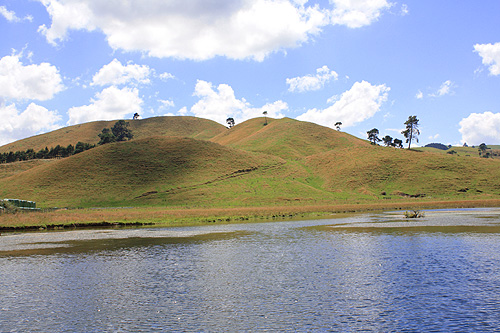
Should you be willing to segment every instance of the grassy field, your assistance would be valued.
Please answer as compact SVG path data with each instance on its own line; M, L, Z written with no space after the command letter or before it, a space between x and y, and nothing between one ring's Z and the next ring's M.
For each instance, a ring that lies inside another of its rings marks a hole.
M217 216L268 216L267 210L279 215L337 211L345 207L409 208L420 205L435 206L467 202L467 205L497 202L500 198L500 159L486 159L458 154L451 155L441 151L399 149L370 145L367 141L318 125L286 118L277 120L270 118L266 126L263 118L255 118L237 125L231 129L207 120L190 117L159 117L134 122L135 140L105 145L67 158L47 161L31 161L0 165L0 198L16 198L34 201L42 208L56 207L71 208L63 213L53 212L33 215L35 225L50 224L49 220L58 221L59 215L67 223L104 220L109 221L163 222L177 220L199 220L198 214L207 214L213 218ZM75 126L23 140L22 144L29 142L55 142L59 140L86 141L77 135ZM93 211L95 207L136 207L131 209L108 210ZM79 126L100 131L102 123L88 123ZM5 213L0 220L0 225L6 225L9 218ZM169 211L180 213L171 218ZM162 125L162 134L155 136Z

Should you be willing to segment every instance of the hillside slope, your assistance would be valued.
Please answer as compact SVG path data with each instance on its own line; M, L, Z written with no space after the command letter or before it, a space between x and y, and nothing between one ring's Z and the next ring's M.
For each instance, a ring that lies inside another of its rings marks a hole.
M128 120L135 140L159 135L189 137L203 140L207 140L227 130L223 125L207 119L185 116L187 117L156 117L139 120ZM31 148L37 151L46 147L54 147L58 145L65 147L72 143L73 147L78 141L94 144L99 141L98 133L99 135L103 128L108 128L112 127L116 120L111 121L97 121L66 127L47 133L31 137L8 144L0 147L0 153L14 151L24 151Z
M337 149L308 157L306 165L324 181L324 189L328 191L343 191L348 188L355 189L361 193L380 197L380 193L385 192L389 195L422 195L434 197L461 197L465 195L474 196L496 196L500 194L500 160L454 156L447 154L433 153L374 146Z
M263 118L252 119L237 125L229 130L220 125L204 128L205 121L192 121L188 118L174 120L179 127L197 124L201 127L196 131L178 128L177 132L207 137L214 132L219 132L210 141L176 136L153 136L120 143L108 144L61 160L20 162L0 166L0 197L19 198L36 201L43 207L59 206L78 207L136 206L202 207L225 207L369 203L381 200L408 200L409 196L440 200L449 199L487 199L500 197L500 160L488 159L376 146L345 133L311 123L288 119L270 119L265 127ZM149 136L147 128L157 129L159 124L143 123L145 127L137 131Z
M151 137L143 139L105 145L73 156L36 167L0 180L0 197L29 198L49 206L102 206L120 204L139 204L159 194L171 193L249 173L264 167L271 167L285 163L281 159L265 155L245 152L206 141L188 138L170 137Z
M211 141L249 151L261 152L273 155L279 156L285 159L292 160L300 159L308 156L338 148L357 147L362 147L369 146L369 143L346 133L333 130L330 128L307 122L300 121L288 118L278 119L268 119L268 125L264 126L265 121L264 118L255 118L242 123L212 138Z

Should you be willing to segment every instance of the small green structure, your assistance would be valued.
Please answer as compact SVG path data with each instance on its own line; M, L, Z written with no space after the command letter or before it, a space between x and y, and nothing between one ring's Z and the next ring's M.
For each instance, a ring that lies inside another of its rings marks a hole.
M32 210L36 210L36 202L32 201L17 199L4 199L1 201L8 202L12 205L20 209Z

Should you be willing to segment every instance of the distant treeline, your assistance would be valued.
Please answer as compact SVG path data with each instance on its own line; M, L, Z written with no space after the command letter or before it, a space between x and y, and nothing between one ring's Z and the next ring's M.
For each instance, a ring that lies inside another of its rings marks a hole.
M447 150L452 147L450 146L452 145L447 146L443 144L439 143L431 143L424 146L425 147L435 148L438 149L443 150Z
M84 151L96 147L96 145L91 144L87 143L79 142L74 146L70 144L66 148L59 145L54 147L42 149L36 153L33 149L28 149L25 151L8 152L4 153L0 153L0 163L10 163L20 161L24 161L36 159L43 159L62 158L77 154Z

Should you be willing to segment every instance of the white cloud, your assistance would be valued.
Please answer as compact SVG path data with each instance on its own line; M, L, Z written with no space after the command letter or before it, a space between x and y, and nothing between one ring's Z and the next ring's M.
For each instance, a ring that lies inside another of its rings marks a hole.
M20 20L13 11L9 11L5 6L0 6L0 15L4 17L7 21L12 22L19 22Z
M305 113L296 118L299 120L309 121L333 128L335 122L340 121L343 123L343 127L349 127L372 117L379 111L383 102L387 101L388 95L390 88L385 85L372 85L365 81L360 82L355 82L351 89L343 93L337 101L331 106L323 110L313 109L309 110Z
M21 19L17 16L15 12L9 10L4 6L0 6L0 16L3 16L7 21L12 22L19 22L23 20L30 21L30 23L33 19L34 18L30 15L25 16L23 19Z
M500 42L493 44L478 44L474 45L474 50L480 55L482 59L482 63L485 65L489 65L489 71L491 75L500 75Z
M173 74L166 72L159 74L159 78L165 81L170 80L168 79L173 79L176 77Z
M41 106L32 103L23 111L19 111L15 104L5 105L0 105L0 113L2 116L2 122L0 122L0 146L11 142L38 134L42 131L48 131L57 129L59 127L57 124L61 119L61 118L56 111L51 111Z
M225 124L228 117L234 118L237 123L247 120L251 118L260 117L264 111L268 112L268 116L274 118L280 118L284 116L281 111L289 109L287 103L281 101L277 101L273 103L269 103L259 108L252 107L244 98L240 99L236 98L233 90L228 84L221 84L215 88L210 82L199 80L195 87L195 91L193 95L201 98L196 104L191 107L190 112L199 117L209 119Z
M442 84L436 93L431 95L432 96L437 97L446 95L451 94L453 93L452 89L454 86L453 82L452 82L449 80L446 81L442 83Z
M125 2L94 0L38 0L45 6L52 20L51 27L43 25L39 29L51 44L66 39L69 30L103 31L111 48L129 51L142 51L150 56L202 60L223 56L233 59L241 59L250 58L261 61L272 52L299 46L321 32L322 27L331 24L339 24L354 28L367 25L378 19L382 12L391 6L386 0L333 0L327 9L315 4L309 4L304 0L192 0L188 1L180 0L130 0Z
M440 134L436 134L432 136L429 136L428 139L430 140L434 140L439 138L440 136Z
M164 111L171 108L175 106L174 102L171 100L159 100L160 105L159 110L160 111Z
M469 145L478 145L482 143L491 144L500 144L500 113L493 113L488 111L483 113L472 113L466 118L462 119L459 123L460 127L459 131L462 135L462 143L466 142Z
M57 93L64 89L61 77L56 67L48 63L35 64L31 65L23 66L20 60L20 55L4 56L0 61L0 97L19 100L25 99L44 100L49 100Z
M73 107L68 110L69 119L67 124L69 125L98 120L109 120L122 119L128 115L132 116L135 112L140 113L143 100L139 97L137 88L127 88L119 89L115 86L111 86L96 94L94 99L91 99L91 104L78 107Z
M401 7L400 15L403 16L405 16L409 14L409 12L408 5L406 4L402 4Z
M293 92L301 92L317 90L321 89L328 82L332 79L336 80L338 79L338 75L335 71L331 71L326 65L317 69L315 75L307 75L302 77L288 78L286 80L287 85L289 86L288 91Z
M454 91L452 90L457 86L450 80L445 80L441 85L439 89L438 89L434 92L427 95L429 97L441 97L447 95L453 95ZM420 89L415 96L415 98L419 99L423 99L424 95L422 91Z
M358 28L370 24L378 19L383 11L391 7L391 3L385 0L330 0L335 6L331 14L331 22L335 24L344 25L350 28Z
M97 85L101 86L108 85L119 85L134 81L145 84L150 83L149 76L151 72L150 68L146 65L128 64L124 67L118 59L114 59L108 64L103 66L93 77L92 85Z

